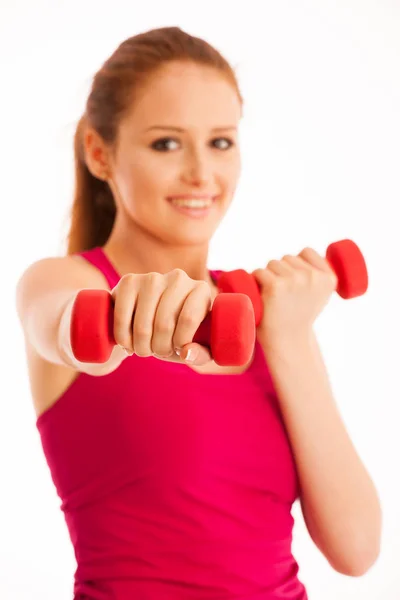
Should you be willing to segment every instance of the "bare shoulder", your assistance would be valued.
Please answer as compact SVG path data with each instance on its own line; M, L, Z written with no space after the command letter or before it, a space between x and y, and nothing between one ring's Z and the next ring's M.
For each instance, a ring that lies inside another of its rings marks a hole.
M87 288L100 289L109 289L108 282L100 270L84 258L78 255L71 255L59 257L46 257L29 264L20 276L16 286L15 297L17 313L23 325L26 316L32 304L39 298L51 293L64 294L72 290Z
M18 291L29 287L35 283L35 287L41 288L49 286L53 288L58 288L97 287L106 289L109 287L106 279L99 269L78 254L58 257L46 257L29 264L20 277L17 285Z
M17 286L17 309L22 323L29 311L29 307L35 299L48 293L64 293L70 290L87 288L92 289L109 289L108 282L100 270L84 258L78 255L73 256L51 257L43 258L30 264L22 274ZM44 359L25 338L26 358L31 394L37 417L53 405L79 375L78 371L67 366L52 363Z

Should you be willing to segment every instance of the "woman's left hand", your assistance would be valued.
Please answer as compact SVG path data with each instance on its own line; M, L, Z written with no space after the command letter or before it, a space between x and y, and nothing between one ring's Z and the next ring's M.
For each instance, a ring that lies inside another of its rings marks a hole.
M268 264L266 269L257 269L252 273L259 285L264 307L262 320L257 329L257 333L269 344L275 340L289 339L309 333L316 318L328 302L332 294L337 288L338 280L328 261L311 248L304 248L298 256L286 255L280 260L271 260Z

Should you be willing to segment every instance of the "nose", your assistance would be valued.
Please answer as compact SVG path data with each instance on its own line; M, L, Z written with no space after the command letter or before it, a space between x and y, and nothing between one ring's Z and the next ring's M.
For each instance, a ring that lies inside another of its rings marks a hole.
M183 171L183 178L186 183L198 186L205 186L212 180L212 166L210 158L205 156L201 151L197 150L198 151L193 151L188 154Z

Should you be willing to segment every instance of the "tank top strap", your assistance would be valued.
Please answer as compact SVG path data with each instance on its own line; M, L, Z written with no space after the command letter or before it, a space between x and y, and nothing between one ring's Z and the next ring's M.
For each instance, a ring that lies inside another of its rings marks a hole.
M216 282L217 284L219 276L224 272L221 270L209 270L209 273L211 277L215 284Z
M98 246L89 250L78 252L77 255L81 256L100 270L105 277L111 289L116 286L121 277L103 250L102 247Z

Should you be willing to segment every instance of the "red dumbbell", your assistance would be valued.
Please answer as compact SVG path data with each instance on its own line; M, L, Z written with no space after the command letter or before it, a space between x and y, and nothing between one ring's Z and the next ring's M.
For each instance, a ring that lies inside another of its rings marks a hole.
M345 239L329 245L326 252L326 259L335 273L338 279L337 292L342 298L348 299L363 295L366 291L368 287L368 274L366 264L363 256L357 245L351 240ZM262 320L263 306L258 283L255 278L245 270L239 269L224 273L219 277L218 284L220 292L230 293L239 292L247 294L250 298L254 308L256 328Z
M211 310L200 325L194 337L193 341L209 348L214 361L221 366L236 366L248 364L254 349L256 334L254 310L248 295L240 293L228 293L216 297ZM99 290L83 289L77 295L72 309L70 333L71 345L75 358L81 362L102 363L108 360L116 343L113 335L114 309L114 303L110 292L106 290Z

